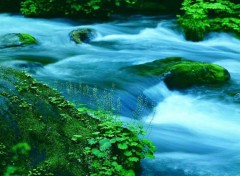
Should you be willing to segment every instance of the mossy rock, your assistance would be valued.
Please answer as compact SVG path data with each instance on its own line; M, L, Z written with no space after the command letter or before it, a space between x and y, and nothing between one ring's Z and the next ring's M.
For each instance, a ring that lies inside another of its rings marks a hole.
M169 89L183 89L188 88L192 86L199 85L220 84L224 83L230 79L230 75L228 71L224 68L215 64L193 61L178 57L171 57L173 58L168 58L154 61L152 62L134 66L127 68L143 76L162 76L164 81Z
M76 43L77 44L85 43L89 43L96 35L96 31L93 29L85 28L82 28L74 30L69 33L70 39Z
M18 33L11 33L7 34L0 36L0 48L3 48L14 47L28 45L36 44L37 42L36 38L35 38L32 36L28 34Z
M40 173L40 175L46 175L49 173L60 176L76 176L87 175L89 172L86 166L87 161L85 161L83 151L87 144L87 139L92 136L92 132L94 132L98 123L97 120L84 113L80 113L75 109L71 103L64 99L57 91L50 88L46 85L38 82L30 76L22 72L8 68L0 68L0 130L1 128L0 139L0 176L6 170L6 166L12 163L11 147L19 143L24 142L28 143L31 147L30 157L22 160L24 168L23 170L23 174L16 174L19 175L28 175L29 172ZM6 151L1 152L1 145L5 146ZM14 161L16 166L20 165L19 161ZM3 152L8 153L3 157L1 154ZM74 136L78 135L77 142Z

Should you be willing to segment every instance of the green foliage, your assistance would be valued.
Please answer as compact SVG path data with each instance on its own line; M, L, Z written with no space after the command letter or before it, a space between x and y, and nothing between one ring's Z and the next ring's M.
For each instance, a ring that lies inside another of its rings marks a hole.
M50 166L48 162L45 162L43 165L33 169L29 171L27 176L54 176L54 175L53 173L48 170L50 170Z
M24 142L20 142L22 143L18 143L12 147L11 151L13 155L12 154L12 158L9 161L8 166L6 166L6 170L4 174L2 175L7 176L21 176L25 175L24 169L25 161L28 156L29 152L30 152L31 148L28 143ZM13 164L10 164L11 163Z
M99 15L102 16L108 16L112 13L113 13L115 9L121 6L126 6L134 4L137 0L63 0L65 1L59 0L25 0L22 2L21 11L25 16L81 16L79 15L92 16L99 17Z
M85 157L85 162L91 176L104 176L109 175L124 176L128 175L133 176L135 175L134 169L138 166L141 159L146 158L154 158L153 154L156 149L152 142L144 138L146 132L139 121L135 120L128 123L122 122L119 118L119 114L121 110L121 102L120 98L113 98L115 84L114 83L109 91L105 90L101 92L95 87L91 89L87 86L80 86L84 94L87 94L92 101L91 103L95 110L90 109L81 104L81 106L77 109L81 112L89 113L92 116L100 120L97 125L97 129L92 133L92 137L88 139L88 146L84 149ZM147 100L140 96L137 99L136 107L132 114L132 118L137 119L144 113L144 108L146 108Z
M84 151L86 159L87 166L91 172L92 176L99 175L97 176L113 175L126 176L124 175L134 176L135 174L132 169L137 167L141 159L146 158L154 158L153 152L155 152L156 148L150 140L144 139L145 132L142 127L143 126L130 124L126 125L117 118L112 116L105 117L105 113L103 113L104 120L98 124L98 131L94 132L92 138L88 139L89 146L85 147Z
M183 15L178 15L178 20L179 24L183 27L185 35L188 40L198 41L203 39L205 35L209 32L215 31L232 32L238 35L240 34L240 4L233 3L229 0L209 0L211 1L203 0L184 0L181 10L185 11Z

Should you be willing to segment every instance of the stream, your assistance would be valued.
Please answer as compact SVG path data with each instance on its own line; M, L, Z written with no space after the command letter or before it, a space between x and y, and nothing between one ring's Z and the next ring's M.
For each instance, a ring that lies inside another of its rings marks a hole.
M0 65L8 66L27 70L37 79L50 84L55 83L57 88L70 100L82 103L81 96L68 96L68 88L60 85L70 82L74 86L80 84L96 87L101 91L114 89L114 96L121 98L122 109L121 114L127 121L132 118L132 113L137 105L138 98L141 97L149 102L153 102L153 108L148 105L137 120L145 124L148 131L147 137L152 140L157 147L155 158L151 160L145 159L141 162L142 172L138 175L147 176L240 176L240 41L229 34L223 33L211 33L201 42L186 41L181 31L177 26L175 17L165 16L146 17L142 16L122 17L114 17L110 22L79 21L73 21L65 19L31 19L16 15L0 14L0 36L9 33L29 33L39 41L39 45L0 49ZM130 66L176 56L198 61L214 63L224 67L231 73L231 81L222 87L206 86L195 87L182 91L169 91L160 78L145 78L127 72L124 68ZM88 44L77 45L69 39L69 32L80 27L96 29L97 33L96 38Z

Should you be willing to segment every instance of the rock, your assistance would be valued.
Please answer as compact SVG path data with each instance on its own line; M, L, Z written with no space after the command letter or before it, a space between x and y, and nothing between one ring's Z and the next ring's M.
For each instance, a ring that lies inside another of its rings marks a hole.
M37 40L32 36L28 34L18 33L11 33L7 34L0 36L0 48L14 47L27 45L36 44L37 42Z
M228 71L224 68L215 64L201 62L193 61L178 57L172 57L174 58L169 58L158 60L140 65L130 67L131 70L134 71L143 76L162 76L164 81L169 89L183 89L191 87L191 86L200 85L219 84L224 83L230 79L230 75Z
M85 28L82 28L74 30L69 33L70 39L76 43L77 44L85 43L89 43L96 35L96 31L93 29Z

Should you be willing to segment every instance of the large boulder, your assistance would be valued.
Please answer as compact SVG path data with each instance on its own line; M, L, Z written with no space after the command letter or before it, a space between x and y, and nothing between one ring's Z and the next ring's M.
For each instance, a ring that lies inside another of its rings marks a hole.
M178 57L172 57L174 58L169 58L158 60L152 62L139 65L133 66L127 69L134 71L143 76L162 76L164 81L169 89L183 89L188 88L195 85L200 85L219 84L224 83L230 79L230 75L228 71L224 68L215 64L201 62L193 61Z
M70 39L76 43L77 44L85 43L89 43L96 35L96 31L93 29L85 28L82 28L74 30L69 33Z
M37 42L37 40L32 36L28 34L18 33L11 33L7 34L0 36L0 48L14 47L28 45L36 44Z

